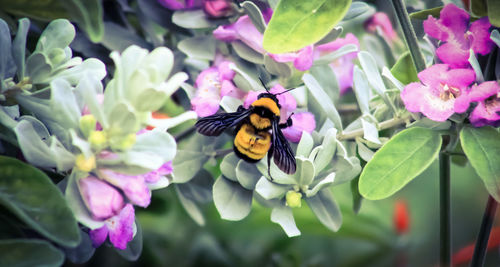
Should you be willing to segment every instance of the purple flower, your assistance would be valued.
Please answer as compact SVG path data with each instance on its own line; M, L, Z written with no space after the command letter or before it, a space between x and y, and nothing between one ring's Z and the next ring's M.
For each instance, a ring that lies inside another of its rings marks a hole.
M206 15L211 18L217 18L226 17L232 15L235 11L231 5L232 1L228 0L204 0L202 1L203 5L203 9Z
M172 161L169 161L161 166L160 168L154 171L147 173L143 175L146 183L150 183L150 184L158 182L160 180L161 176L164 176L169 174L172 173L173 169Z
M345 93L348 89L352 88L353 82L353 77L354 61L357 56L357 52L352 52L341 57L333 61L330 66L336 75L339 87L341 93ZM355 44L358 48L360 47L358 39L352 33L348 33L345 38L338 38L334 41L326 44L320 45L315 48L315 53L314 57L317 58L325 54L330 53L348 44Z
M286 122L286 121L293 111L297 108L297 104L295 98L289 93L284 93L276 96L281 106L280 111L280 122L282 123ZM245 108L249 108L252 103L257 100L259 94L266 92L264 91L250 91L247 95L243 105ZM277 84L269 90L271 94L276 94L281 93L287 91L284 87L279 84Z
M379 28L385 37L391 42L397 39L398 37L396 31L395 31L389 18L386 13L382 12L377 12L371 17L365 21L364 26L365 28L368 32L375 33Z
M310 133L312 133L316 127L315 119L313 114L309 112L302 112L293 114L291 118L293 123L291 127L288 127L282 130L285 137L292 142L297 143L300 141L303 131Z
M457 102L460 106L461 112L465 112L468 108L470 103L477 102L477 105L472 112L469 117L471 124L478 128L486 125L490 125L496 127L500 126L500 87L497 81L488 81L482 83L479 85L473 85L472 87L464 96L457 99Z
M116 215L124 207L124 200L119 191L107 183L93 176L90 176L79 180L79 186L82 197L93 218L100 220L104 220Z
M202 6L201 0L158 0L159 3L165 7L172 10L178 10L189 9L198 8Z
M144 175L129 175L120 173L107 169L100 169L98 172L100 177L101 177L108 182L122 190L125 195L129 201L133 204L143 207L147 207L150 203L151 197L151 193L146 183Z
M455 108L455 99L459 97L465 92L467 88L475 79L475 72L471 69L450 69L448 65L444 64L436 64L424 70L417 75L422 83L412 83L406 86L401 93L401 97L407 109L411 112L421 112L430 119L436 121L444 121L450 117L456 110L461 111L464 103L460 101Z
M298 70L305 71L311 68L313 63L313 45L310 45L303 48L296 52L289 53L275 54L268 54L272 59L278 62L293 62L294 67Z
M439 20L431 16L423 22L424 30L428 35L441 41L443 43L436 49L436 54L442 62L448 64L453 68L469 67L469 49L473 49L474 53L478 53L482 55L488 54L493 49L494 44L490 38L489 29L491 26L487 17L484 17L474 22L469 26L469 21L470 15L464 10L453 4L448 4L441 10Z
M122 250L126 249L127 243L133 239L133 226L135 218L134 208L131 204L127 204L119 213L119 214L106 220L105 225L100 228L94 230L90 230L89 235L92 241L93 247L99 247L106 239L109 235L110 242L117 248Z
M229 66L234 63L227 61L223 61L216 66L203 70L198 76L196 80L195 87L198 88L194 96L191 100L192 109L197 113L199 117L203 117L215 114L219 108L219 104L223 96L229 96L242 99L245 93L235 86L232 81L235 73Z

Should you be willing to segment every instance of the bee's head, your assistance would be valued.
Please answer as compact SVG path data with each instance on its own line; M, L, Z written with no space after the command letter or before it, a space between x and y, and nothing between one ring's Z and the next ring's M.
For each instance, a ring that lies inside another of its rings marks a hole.
M264 92L266 93L262 93L258 95L258 99L265 98L269 98L271 99L277 104L278 108L281 108L281 104L280 106L279 101L276 96L276 95L269 92Z

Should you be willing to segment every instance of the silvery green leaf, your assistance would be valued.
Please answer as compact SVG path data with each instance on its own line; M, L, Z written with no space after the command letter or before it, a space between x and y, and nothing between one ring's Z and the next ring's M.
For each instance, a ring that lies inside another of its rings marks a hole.
M73 85L77 85L80 80L81 80L84 73L88 73L90 77L91 76L101 81L106 75L106 68L103 62L97 59L93 58L89 58L82 62L82 63L70 68L65 69L57 73L50 78L52 79L61 78L67 81Z
M175 155L177 146L175 140L169 133L153 129L153 130L145 132L139 135L137 135L135 144L130 148L133 151L153 153L162 158L164 162L173 160Z
M404 84L403 84L395 77L394 76L388 68L384 66L382 70L382 76L389 80L398 90L402 91L404 88Z
M187 83L183 83L182 82L181 87L186 93L189 99L192 99L194 97L196 90L194 87Z
M435 130L446 130L450 128L451 126L451 122L447 120L448 121L443 122L439 122L431 120L426 117L423 117L423 118L414 122L409 125L411 127L420 127L427 128Z
M52 68L49 63L45 55L39 52L35 52L29 56L26 61L26 74L34 84L43 83L50 75Z
M150 153L147 151L140 151L128 150L125 152L119 154L123 160L127 165L140 167L152 171L156 170L162 166L165 162L161 157L155 154Z
M366 119L362 118L361 117L361 121L364 133L364 139L374 143L380 144L380 140L378 138L378 130L375 124L367 121Z
M492 31L490 35L490 39L499 47L500 47L500 34L498 30L496 29Z
M356 141L357 147L359 156L365 161L367 162L371 160L375 152L374 152L362 143L361 141L357 140Z
M81 116L81 112L76 98L73 92L73 88L71 86L66 80L60 79L55 79L50 83L51 89L51 98L50 103L52 116L52 119L62 126L68 129L74 128L78 128L79 120Z
M165 131L170 128L174 127L183 123L189 120L197 119L198 117L195 111L187 111L183 113L174 117L166 119L155 119L151 117L147 120L147 125L150 125L155 127L159 129L160 130Z
M177 187L179 186L175 186L176 191L181 204L184 208L188 214L198 225L203 226L205 225L205 220L203 215L200 209L195 202L191 199L190 199L183 195L182 191Z
M237 85L238 87L239 88L245 91L261 91L265 90L262 85L258 82L248 73L241 67L236 66L235 64L231 64L229 67L242 77L248 84L247 88L250 88L247 90Z
M356 52L359 50L357 46L353 44L347 44L334 51L324 55L315 60L313 65L315 66L329 64L333 62L335 60L341 57L350 53Z
M389 99L386 93L387 90L384 84L379 71L375 60L371 54L365 51L358 52L358 58L363 69L366 75L368 81L371 86L381 97L387 106L391 107L391 108L394 113L396 109L393 102Z
M357 102L362 114L370 114L369 106L369 102L371 95L371 91L367 82L366 76L362 70L357 66L354 66L353 75L353 90L356 96Z
M88 210L81 196L78 184L78 180L85 177L88 174L73 171L68 178L67 186L65 192L65 197L69 207L70 207L78 222L91 229L96 229L100 228L104 225L104 221L98 221L93 219Z
M107 120L110 124L110 129L113 129L113 131L121 133L136 133L139 129L139 122L136 116L136 113L133 107L129 104L125 102L118 102L111 110L107 117ZM106 95L105 98L106 101Z
M327 131L331 129L332 128L334 128L334 124L331 120L327 119L326 119L324 123L322 125L318 133L319 133L320 136L322 136L326 135ZM347 129L348 128L344 129L347 130Z
M91 157L93 154L90 144L85 140L79 137L75 131L75 129L69 129L69 132L71 136L72 144L74 146L78 148L83 155L87 158Z
M110 126L103 112L102 106L98 98L99 96L103 94L103 87L101 82L95 77L88 74L84 74L82 78L76 87L75 92L77 92L81 98L83 98L84 102L90 111L91 113L102 126L105 130Z
M150 190L154 190L161 189L167 187L172 183L171 179L168 178L164 176L160 176L159 180L153 183L148 183L147 185Z
M289 237L299 236L301 234L300 230L296 226L291 208L283 206L279 206L274 208L273 207L271 214L271 221L280 225L287 235Z
M209 157L203 153L196 151L178 150L176 156L173 160L173 171L172 175L174 183L184 183L190 181L198 172L206 162Z
M476 76L476 82L478 82L479 83L484 82L484 77L481 68L473 50L471 49L469 49L469 56L468 60L472 67L475 72Z
M342 223L342 215L338 206L333 197L331 193L328 189L324 189L320 191L314 196L305 199L308 205L313 212L323 225L334 232L338 231Z
M30 21L26 18L19 19L18 30L12 44L12 55L15 62L17 66L17 75L19 80L22 80L25 76L25 60L26 60L25 56L27 35L30 25Z
M337 81L336 75L333 70L329 65L322 65L318 66L313 66L309 71L313 77L314 76L321 87L334 103L339 99L340 92L339 85Z
M15 105L16 106L0 106L0 123L10 129L14 128L17 124L16 118L17 120L19 117L19 106ZM17 110L17 116L15 113L11 113L16 110Z
M328 119L329 119L334 123L336 128L340 130L342 129L342 125L340 116L328 94L326 94L317 81L311 74L307 73L303 75L302 79L313 96L319 104L326 115Z
M254 163L249 163L243 160L240 160L236 166L236 176L239 183L246 189L250 190L254 190L257 182L262 176L257 168Z
M360 163L359 159L356 157L339 157L334 158L334 163L331 165L333 166L331 170L336 173L336 177L333 185L338 185L349 181L353 179L358 176L362 169Z
M65 149L54 136L50 136L48 131L42 123L34 118L28 119L24 119L20 121L14 129L21 149L26 160L35 166L47 168L58 168L59 171L67 170L73 167L74 162L74 158L73 154Z
M82 264L90 260L90 258L94 255L95 249L92 245L92 241L88 233L80 229L79 232L80 232L81 240L77 247L72 248L70 247L61 247L67 259L73 263Z
M333 41L339 36L340 36L343 31L343 27L341 26L336 26L338 27L334 27L328 34L315 44L315 45L319 45L329 43Z
M233 181L237 182L238 180L236 173L236 167L240 160L240 159L233 151L225 156L220 164L220 169L222 174L227 178Z
M297 87L293 90L289 92L296 100L297 104L297 106L301 107L303 106L307 106L307 90L305 86L301 86Z
M343 21L351 20L353 19L357 19L362 16L364 17L368 17L375 13L375 9L371 6L363 2L357 2L357 1L352 3L343 19Z
M150 70L150 81L155 84L163 82L168 78L171 71L173 67L174 56L171 50L166 47L158 47L153 50L147 54L138 67L143 68Z
M295 177L296 184L300 186L305 186L310 184L313 180L316 173L315 171L315 167L313 163L310 159L301 156L297 156L296 159L297 167L296 171L293 176Z
M317 194L320 190L326 187L333 185L333 184L335 180L336 173L334 172L333 172L329 174L324 178L322 179L310 189L305 192L306 197L312 197Z
M264 64L264 56L260 53L254 50L242 42L240 41L235 41L231 43L233 48L237 55L243 59L255 64Z
M264 20L263 16L258 6L252 2L248 1L244 1L241 5L247 15L248 15L256 29L261 33L265 33L264 32L266 28L266 24Z
M281 185L274 183L270 182L267 178L263 177L261 177L257 183L255 188L255 192L256 192L265 199L268 200L278 198L282 198L291 187L287 185Z
M246 217L249 213L251 209L252 199L252 191L248 190L244 188L239 184L225 178L222 176L215 181L213 188L213 198L215 206L220 214L222 219L237 221L242 219Z
M41 51L44 53L50 53L54 49L58 48L63 49L69 46L69 45L73 40L75 36L75 30L72 24L68 20L64 19L58 19L51 22L45 29L42 33L39 39L36 47L36 51Z
M268 54L264 55L264 65L267 71L272 74L277 75L284 78L289 77L292 75L292 69L288 64L280 62L274 61Z
M307 157L309 156L312 150L314 143L312 136L307 132L303 130L300 141L297 148L296 155L296 156L300 156Z
M0 90L3 89L3 79L12 77L15 73L16 67L14 60L12 57L11 48L11 35L7 23L0 19L0 84Z
M322 143L321 148L317 153L317 155L313 158L315 167L316 173L320 173L326 166L328 166L332 159L332 158L336 151L337 143L337 137L336 139L337 130L334 128L330 128L326 133Z
M225 95L227 96L223 96L220 102L220 105L225 111L229 113L232 112L236 112L239 106L243 105L243 101L237 98L229 96Z
M184 39L178 43L178 49L190 57L199 59L208 60L214 60L216 47L215 46L215 39L210 35L202 35L200 36L196 36Z
M201 169L188 183L176 184L176 187L183 192L183 195L190 199L194 200L198 203L207 203L212 201L212 191L214 180L211 174L205 169Z
M272 177L273 182L278 183L276 184L291 185L296 184L296 179L295 175L290 175L283 172L277 167L275 163L271 160L270 172ZM269 179L268 174L267 155L262 159L256 163L256 167L258 168L262 175L263 175Z
M221 22L221 20L209 20L202 9L198 9L196 10L179 10L175 11L172 17L172 22L177 25L184 28L191 29L199 29L210 28L218 25L216 24Z

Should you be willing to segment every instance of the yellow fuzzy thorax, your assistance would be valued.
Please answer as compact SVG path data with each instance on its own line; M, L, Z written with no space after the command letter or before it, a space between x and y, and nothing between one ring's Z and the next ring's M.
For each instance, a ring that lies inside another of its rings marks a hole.
M263 107L268 109L277 116L280 116L280 111L278 107L276 102L272 99L267 97L263 97L253 102L251 105L255 107L260 106L258 107Z

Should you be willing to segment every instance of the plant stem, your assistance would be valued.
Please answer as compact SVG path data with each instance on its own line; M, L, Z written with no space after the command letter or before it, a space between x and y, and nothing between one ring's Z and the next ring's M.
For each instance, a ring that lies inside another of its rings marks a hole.
M412 25L405 6L403 0L392 0L393 8L394 6L396 16L401 26L405 39L407 45L414 63L417 73L425 69L425 62L421 52L419 48L415 32Z
M400 117L393 118L379 123L378 126L379 131L393 127L404 123L410 119L410 118L409 114L408 116ZM337 139L340 141L344 140L355 139L356 137L363 136L364 132L363 128L362 128L349 132L342 133L337 136Z
M439 157L440 175L440 267L446 267L451 266L451 222L450 187L450 157L448 154L441 152Z
M174 136L174 140L175 138L176 142L178 142L183 139L189 136L193 133L194 133L196 129L195 126L192 126Z
M228 154L232 152L234 149L232 148L228 148L230 149L223 149L215 150L215 152L214 157L218 158L219 157L223 157Z
M483 266L487 247L490 234L491 230L498 204L496 200L490 195L488 198L487 204L484 212L482 221L480 229L476 243L472 260L470 266Z

